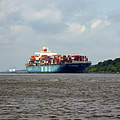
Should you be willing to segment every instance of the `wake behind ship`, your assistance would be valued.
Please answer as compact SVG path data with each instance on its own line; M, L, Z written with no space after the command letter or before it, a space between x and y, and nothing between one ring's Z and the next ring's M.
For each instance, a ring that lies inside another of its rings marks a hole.
M34 73L81 73L85 72L85 69L92 64L90 63L92 62L89 62L87 57L86 56L74 55L67 55L69 56L63 55L63 56L56 53L51 53L53 52L49 51L47 47L43 47L43 50L40 52L35 52L35 55L30 57L30 58L27 64L26 63L26 68L27 72Z

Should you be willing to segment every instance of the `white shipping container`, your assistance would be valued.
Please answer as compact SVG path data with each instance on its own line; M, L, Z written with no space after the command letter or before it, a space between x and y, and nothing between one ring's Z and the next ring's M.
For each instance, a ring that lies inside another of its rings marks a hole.
M39 60L39 57L36 57L36 60Z
M47 72L47 67L45 67L45 72Z
M41 72L43 72L43 67L41 67Z

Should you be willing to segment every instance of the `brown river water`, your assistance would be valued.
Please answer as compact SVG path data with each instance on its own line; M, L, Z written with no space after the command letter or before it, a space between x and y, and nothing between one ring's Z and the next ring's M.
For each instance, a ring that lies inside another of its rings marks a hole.
M120 74L0 74L0 120L120 120Z

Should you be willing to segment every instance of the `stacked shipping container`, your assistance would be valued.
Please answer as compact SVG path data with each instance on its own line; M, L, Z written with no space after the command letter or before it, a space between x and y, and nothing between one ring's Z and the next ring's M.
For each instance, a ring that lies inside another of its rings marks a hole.
M72 56L68 55L69 56L63 55L64 56L58 55L54 55L50 56L46 55L41 55L43 56L31 56L28 64L26 65L29 66L36 66L51 65L57 65L68 64L78 62L87 62L88 60L89 59L85 56L75 55Z

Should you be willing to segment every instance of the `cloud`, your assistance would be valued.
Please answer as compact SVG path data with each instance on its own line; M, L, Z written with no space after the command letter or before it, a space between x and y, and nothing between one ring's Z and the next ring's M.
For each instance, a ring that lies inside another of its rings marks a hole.
M4 13L0 12L0 21L4 20L5 16Z
M32 11L28 12L30 11L26 12L23 12L22 15L23 19L31 22L32 21L40 21L48 23L57 23L61 21L62 19L62 13L58 10L47 9L43 9L39 11L30 10Z
M97 20L93 23L91 25L91 29L94 29L98 27L103 28L107 27L105 26L110 26L111 24L111 22L107 19L99 19Z
M75 34L79 34L86 31L86 26L85 25L81 25L78 23L67 23L68 27L68 32L74 33Z
M26 31L27 32L33 31L32 30L32 28L28 26L20 25L14 25L10 26L10 29L13 34L20 34L22 31L22 33Z
M2 47L4 45L9 43L9 40L4 36L0 35L0 47Z
M100 20L96 20L93 24L92 22L91 29L94 29L100 25L102 21Z
M85 32L86 28L86 26L84 25L82 26L81 27L81 32Z
M111 22L106 20L105 22L104 20L104 24L107 26L110 26L111 24Z

